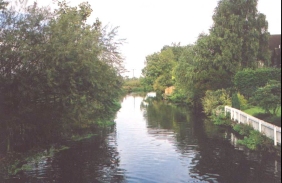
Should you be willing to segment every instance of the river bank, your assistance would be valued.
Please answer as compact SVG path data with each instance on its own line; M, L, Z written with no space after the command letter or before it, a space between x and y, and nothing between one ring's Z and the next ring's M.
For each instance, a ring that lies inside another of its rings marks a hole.
M211 120L202 115L194 113L187 108L182 106L169 105L162 101L154 100L148 100L146 105L144 105L144 97L133 94L125 96L121 101L121 107L115 118L115 124L102 134L92 136L76 141L69 141L63 145L70 147L54 153L53 156L43 155L41 160L36 163L28 162L30 169L20 171L19 173L6 179L5 182L10 183L15 183L20 180L27 182L104 182L184 182L216 182L220 183L257 182L278 182L281 178L281 160L270 155L249 150L237 143L238 139L236 135L230 129L214 125Z

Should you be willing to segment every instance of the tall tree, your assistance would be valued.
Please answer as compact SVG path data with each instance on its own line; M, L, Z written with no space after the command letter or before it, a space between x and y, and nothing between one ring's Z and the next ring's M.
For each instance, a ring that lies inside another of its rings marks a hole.
M208 35L201 34L192 49L191 48L186 51L178 65L177 73L178 77L176 79L180 87L183 87L195 105L200 104L200 98L204 96L206 90L216 90L224 88L228 88L232 86L232 82L236 72L245 68L258 68L262 62L262 64L267 65L270 58L268 47L268 36L269 38L268 25L265 15L257 12L257 0L220 0L215 10L213 17L214 24L212 26Z
M37 134L39 139L43 139L47 136L54 137L62 134L60 130L66 127L85 127L98 124L113 114L116 108L116 101L121 91L122 79L120 75L122 71L122 57L118 50L122 42L116 39L117 28L110 30L106 27L102 27L102 23L98 20L91 25L85 23L92 11L89 3L82 3L77 7L69 7L65 1L59 2L59 7L54 13L47 8L39 8L36 3L27 7L23 3L23 6L4 8L4 1L0 1L0 107L0 126L4 126L10 130L9 134L15 137L14 140L23 139L30 134Z
M220 0L213 16L214 24L210 30L211 42L213 48L212 53L214 57L213 61L214 64L223 66L230 74L234 74L238 69L247 68L257 68L259 65L259 61L267 66L270 58L270 53L268 49L268 42L269 36L268 27L268 23L264 14L258 12L257 8L258 0Z

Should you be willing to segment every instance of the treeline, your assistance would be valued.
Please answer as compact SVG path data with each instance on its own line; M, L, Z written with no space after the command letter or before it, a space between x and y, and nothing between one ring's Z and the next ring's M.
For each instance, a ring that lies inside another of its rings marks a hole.
M65 135L72 135L75 130L101 125L112 116L118 107L117 100L121 91L122 81L120 74L123 69L122 64L123 60L118 50L123 40L116 40L117 28L109 29L106 25L104 28L98 19L92 24L87 24L87 20L93 10L88 3L82 3L75 7L71 7L64 1L58 3L58 8L52 11L46 7L38 7L36 2L30 6L14 6L6 1L0 0L0 126L2 131L1 142L7 138L8 145L20 144L22 145L48 142Z
M259 103L263 97L263 92L267 90L268 94L274 93L272 92L281 89L281 84L269 80L281 80L278 73L281 73L281 69L271 69L272 66L270 61L271 55L268 43L270 35L268 31L268 23L265 15L257 11L258 0L234 1L224 0L220 0L214 11L213 18L213 24L208 34L200 34L197 40L194 44L185 46L180 46L180 44L173 44L170 46L164 46L161 51L153 54L146 57L146 65L143 71L143 85L162 94L166 87L175 86L175 90L172 96L168 96L173 101L184 102L198 109L202 109L208 114L219 105L230 105L240 98L241 102L248 100L260 106L264 105L266 110L273 109L270 104L279 98L281 103L281 96L276 91L274 96L263 104ZM275 111L277 108L277 102L275 102ZM260 88L262 91L254 92ZM263 91L261 87L267 87ZM248 80L248 75L252 78ZM251 89L252 93L247 92Z

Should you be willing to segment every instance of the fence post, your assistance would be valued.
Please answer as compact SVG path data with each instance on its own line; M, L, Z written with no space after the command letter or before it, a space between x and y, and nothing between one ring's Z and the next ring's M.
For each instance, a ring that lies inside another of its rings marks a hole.
M260 120L259 123L259 131L260 133L262 129L261 126L262 124Z
M274 145L277 146L277 139L276 126L274 126Z

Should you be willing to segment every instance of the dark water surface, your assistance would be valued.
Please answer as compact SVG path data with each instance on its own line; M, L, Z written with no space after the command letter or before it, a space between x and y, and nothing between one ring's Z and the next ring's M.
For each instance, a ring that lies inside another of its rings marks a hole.
M281 161L267 154L254 153L244 149L236 144L236 138L232 133L225 129L212 125L209 120L203 118L199 115L190 113L187 109L166 104L162 102L152 101L147 104L143 102L143 98L138 96L128 95L123 99L122 106L116 117L116 125L105 134L81 141L77 142L73 142L69 144L70 148L55 154L51 157L42 157L39 162L29 162L30 170L24 171L9 179L5 182L29 182L88 183L102 182L157 183L217 182L223 183L266 183L281 182Z

